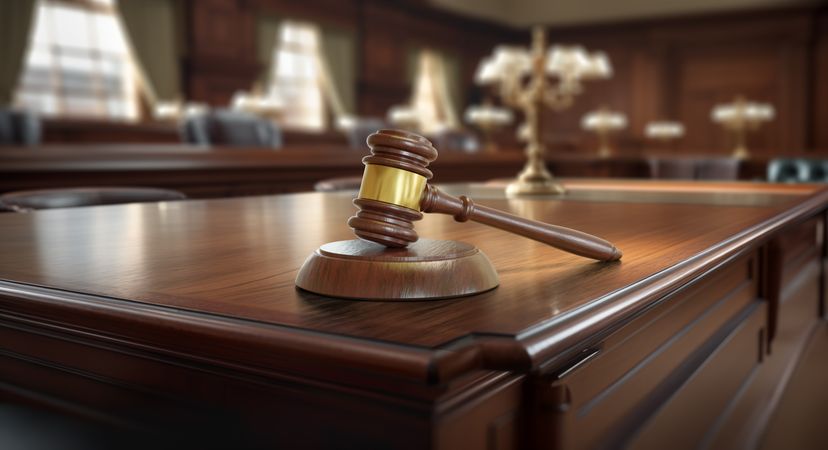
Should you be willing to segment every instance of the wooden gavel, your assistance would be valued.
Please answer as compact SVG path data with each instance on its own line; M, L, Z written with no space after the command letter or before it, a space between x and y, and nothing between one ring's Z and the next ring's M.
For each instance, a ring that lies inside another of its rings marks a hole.
M427 139L416 134L398 130L379 130L366 138L372 154L363 158L365 169L358 197L353 201L360 211L347 222L358 237L390 247L405 247L418 239L412 222L423 218L422 212L452 215L459 222L471 220L530 238L578 255L603 261L613 261L621 258L622 252L609 242L594 236L578 231L523 218L501 211L476 204L466 196L453 197L426 183L434 174L426 167L438 156L438 152Z

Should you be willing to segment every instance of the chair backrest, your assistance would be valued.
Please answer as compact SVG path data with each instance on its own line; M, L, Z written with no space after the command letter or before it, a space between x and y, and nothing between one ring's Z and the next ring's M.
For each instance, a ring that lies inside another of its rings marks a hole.
M811 175L810 164L808 160L793 158L778 158L771 161L768 166L767 173L768 181L775 182L808 182Z
M51 189L22 191L12 192L0 195L0 207L22 212L33 210L130 203L165 201L187 199L186 195L178 191L166 189L135 187L83 187L79 188Z
M282 148L282 135L280 129L271 121L249 113L223 109L218 109L206 113L189 116L184 121L181 127L182 140L188 143L203 145L215 145L253 147L264 147L273 149Z
M4 108L0 108L0 145L20 145L29 146L38 145L41 140L42 129L40 119L38 115L29 111L21 111Z
M808 160L807 163L808 170L807 175L807 182L828 182L828 160Z
M741 161L736 158L709 158L697 160L695 179L702 180L726 180L730 181L739 179L739 172Z
M696 178L696 161L692 159L664 158L651 158L648 160L650 167L651 177L657 179L676 179L691 180Z
M471 153L476 152L481 150L480 140L476 134L467 130L447 130L435 135L431 138L435 147L439 150L444 151L461 151Z

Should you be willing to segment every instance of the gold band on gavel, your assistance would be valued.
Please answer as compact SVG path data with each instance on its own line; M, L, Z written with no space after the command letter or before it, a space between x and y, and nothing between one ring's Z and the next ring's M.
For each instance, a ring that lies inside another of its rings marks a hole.
M374 200L397 205L419 211L421 197L426 185L427 179L421 175L400 169L387 166L372 164L366 164L358 198Z

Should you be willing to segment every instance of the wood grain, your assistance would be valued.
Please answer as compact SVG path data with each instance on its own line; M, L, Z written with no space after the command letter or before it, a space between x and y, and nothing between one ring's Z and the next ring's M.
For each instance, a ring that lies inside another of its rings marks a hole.
M60 305L61 297L85 304L85 315L115 314L106 304L119 305L117 316L144 315L148 326L169 322L171 329L207 327L238 339L285 350L301 340L304 354L328 354L326 342L347 337L338 347L374 347L376 367L422 377L437 356L427 349L445 348L451 351L439 366L437 377L467 370L483 362L494 367L527 368L565 356L567 350L598 329L610 329L656 299L735 254L753 246L773 230L824 207L828 193L822 191L814 196L775 205L737 207L664 203L658 204L555 200L486 200L481 203L531 218L551 221L608 237L625 250L625 261L609 265L592 263L532 241L473 224L455 224L448 218L429 216L418 226L423 237L462 240L482 248L500 273L501 287L470 299L408 304L366 303L335 300L297 291L292 283L301 264L320 244L350 238L350 230L342 223L353 210L349 196L314 194L57 210L0 217L0 278L4 279L0 309L43 312ZM371 342L397 343L411 350L411 365L383 360L388 354ZM111 333L120 334L115 317L110 318ZM745 194L745 201L763 195L760 190ZM27 291L25 306L16 298ZM302 222L288 211L301 211ZM34 291L25 284L48 287ZM812 190L800 187L802 195Z

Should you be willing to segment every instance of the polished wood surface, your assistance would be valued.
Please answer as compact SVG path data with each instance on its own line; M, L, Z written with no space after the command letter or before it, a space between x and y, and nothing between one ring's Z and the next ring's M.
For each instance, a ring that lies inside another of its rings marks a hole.
M689 183L575 180L564 198L507 199L493 195L481 197L480 204L606 236L625 250L624 260L610 264L594 263L500 231L430 214L417 226L424 236L465 241L483 250L500 273L500 287L480 295L439 301L398 303L338 300L298 291L292 283L303 260L320 244L352 237L343 220L353 213L352 193L309 194L79 208L0 216L0 397L34 403L97 420L106 417L141 423L128 412L143 409L174 420L169 407L229 410L284 444L329 448L345 442L364 447L427 448L490 448L493 441L505 448L583 448L610 443L644 447L671 441L664 428L690 422L680 448L706 442L719 449L734 435L742 442L758 442L822 311L828 190L815 186L709 183L694 191ZM453 185L453 192L493 188Z
M596 264L528 240L479 225L453 223L450 217L428 216L418 225L423 236L466 241L484 250L501 273L501 286L497 290L469 299L399 306L387 304L343 303L297 292L292 284L300 265L319 245L352 237L343 219L353 212L350 195L303 194L299 195L56 210L0 217L4 239L0 247L2 255L15 255L0 260L0 273L7 280L123 299L144 304L247 319L270 324L433 349L472 334L510 336L506 342L524 346L527 358L541 358L558 349L556 342L534 343L568 321L580 322L578 311L600 298L600 305L626 304L630 315L648 302L642 290L652 295L670 289L671 284L732 254L773 229L796 218L787 212L793 199L777 205L734 208L724 206L553 200L486 200L481 203L518 214L605 236L625 250L625 261L612 265ZM814 212L828 193L822 193L794 207L794 211ZM357 320L335 321L344 307ZM526 302L520 299L542 293L546 301ZM529 329L535 330L530 342L519 338ZM301 210L305 222L284 211ZM624 289L635 284L639 288L631 298ZM540 324L556 323L547 330ZM437 317L443 326L434 328Z

